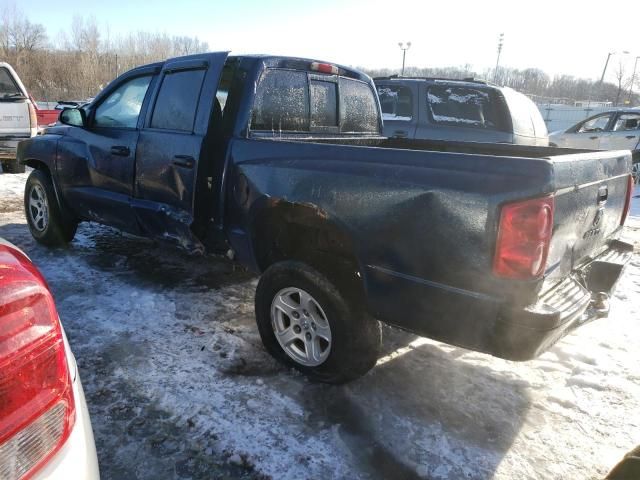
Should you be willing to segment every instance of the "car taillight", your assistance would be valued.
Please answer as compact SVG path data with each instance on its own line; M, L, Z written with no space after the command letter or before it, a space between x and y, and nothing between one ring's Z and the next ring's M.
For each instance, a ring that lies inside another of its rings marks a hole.
M620 222L620 225L624 225L630 209L633 191L634 187L632 175L629 175L628 178L626 196L625 202Z
M13 249L0 245L0 479L16 480L29 478L55 454L68 438L75 421L75 407L73 398L72 383L66 357L63 335L52 296L39 272L25 257Z
M35 136L37 134L38 124L37 113L34 104L30 101L28 102L27 102L29 113L30 126L31 134L30 132L31 137Z
M501 212L493 268L494 273L498 276L515 279L533 279L542 275L546 267L546 263L553 226L554 204L554 198L549 196L503 205Z

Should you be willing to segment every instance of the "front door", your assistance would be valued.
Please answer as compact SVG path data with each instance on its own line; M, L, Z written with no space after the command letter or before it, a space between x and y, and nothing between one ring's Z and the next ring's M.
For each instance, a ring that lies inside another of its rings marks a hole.
M167 61L164 65L138 140L134 209L141 226L147 234L167 240L172 240L190 251L197 251L203 248L192 232L192 224L199 208L213 208L213 205L195 205L196 187L205 188L207 182L197 178L200 171L208 171L206 163L214 160L209 153L203 155L203 148L210 143L207 135L213 122L221 122L221 117L215 102L216 92L227 53L212 53Z
M61 137L58 148L58 156L66 160L57 164L63 195L70 207L82 218L117 227L137 234L139 230L130 202L133 192L138 125L139 117L153 74L150 70L133 76L126 75L88 109L86 128L70 127L66 136Z
M611 112L593 117L585 121L577 126L575 133L567 134L567 146L571 148L588 149L596 150L604 148L600 144L601 139L609 127L613 114Z

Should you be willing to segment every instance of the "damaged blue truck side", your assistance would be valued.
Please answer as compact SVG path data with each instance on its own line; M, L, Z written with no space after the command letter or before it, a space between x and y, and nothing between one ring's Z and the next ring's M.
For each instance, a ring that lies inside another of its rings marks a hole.
M134 69L117 78L86 107L64 110L58 125L19 145L19 160L33 168L25 189L25 210L32 235L43 244L60 245L72 240L79 221L96 221L138 235L170 241L194 253L226 253L261 276L256 293L256 317L263 344L272 355L319 381L338 383L357 378L375 365L381 341L379 320L424 336L513 360L533 359L565 334L589 320L607 315L608 298L633 250L619 238L629 205L631 189L631 153L627 151L597 152L511 145L383 138L379 104L371 78L349 68L311 60L269 56L229 56L222 52L178 58Z

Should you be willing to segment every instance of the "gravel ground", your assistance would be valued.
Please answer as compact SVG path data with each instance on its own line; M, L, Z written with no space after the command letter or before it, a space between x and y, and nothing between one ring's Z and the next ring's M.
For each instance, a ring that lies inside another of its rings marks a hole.
M316 385L274 362L262 349L253 320L253 295L256 279L224 259L189 257L169 247L126 235L96 224L82 224L73 243L66 249L46 249L31 240L20 204L26 175L0 175L0 235L24 249L43 271L55 295L59 312L78 363L89 405L103 479L226 478L391 478L600 479L630 449L640 443L640 345L637 322L640 315L640 256L637 252L619 285L609 319L591 323L566 338L535 361L519 363L505 361L385 328L385 356L368 376L343 387ZM632 241L640 242L640 202L636 198L626 234Z

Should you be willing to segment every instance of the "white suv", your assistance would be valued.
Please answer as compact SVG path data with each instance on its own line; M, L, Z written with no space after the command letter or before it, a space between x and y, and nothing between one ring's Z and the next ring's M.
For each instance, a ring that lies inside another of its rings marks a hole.
M16 159L17 144L21 141L37 135L37 117L35 108L24 86L11 66L5 62L0 62L0 162L3 172L10 173L23 173L25 166L17 164Z

